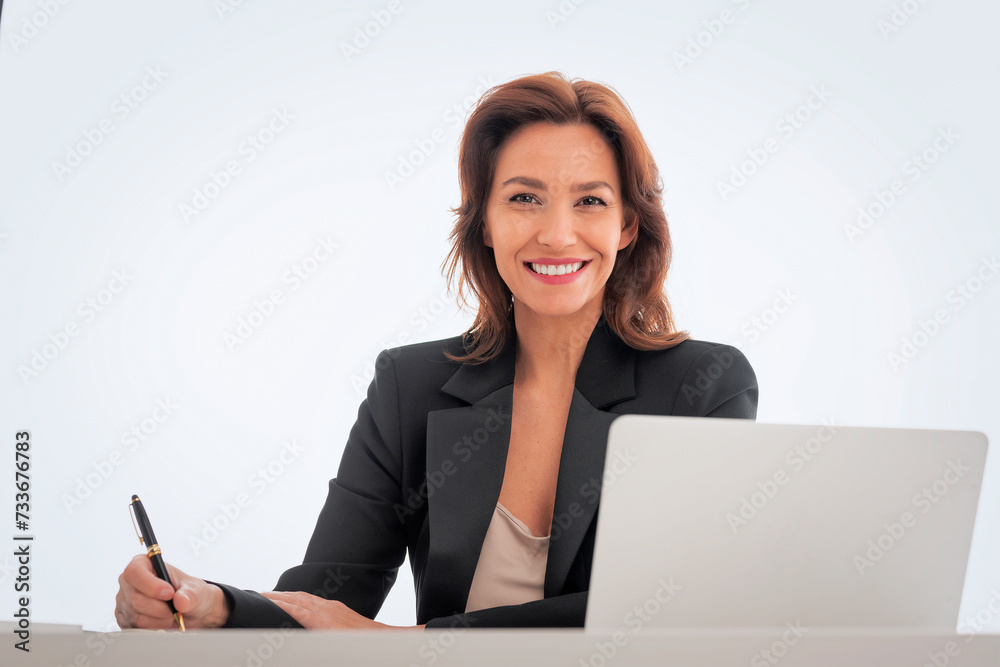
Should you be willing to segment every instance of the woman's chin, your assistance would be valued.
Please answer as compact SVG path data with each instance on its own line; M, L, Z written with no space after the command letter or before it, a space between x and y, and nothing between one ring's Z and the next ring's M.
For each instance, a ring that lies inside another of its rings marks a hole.
M546 299L521 302L521 308L528 317L541 317L564 318L584 317L594 309L588 303L577 300L563 299ZM600 308L598 301L597 313L599 314ZM515 316L519 310L515 307Z

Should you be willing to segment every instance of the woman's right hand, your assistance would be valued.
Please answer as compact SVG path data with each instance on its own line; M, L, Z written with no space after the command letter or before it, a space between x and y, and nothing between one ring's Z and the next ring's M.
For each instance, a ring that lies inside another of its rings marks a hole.
M176 590L156 576L149 558L145 555L137 555L129 563L119 578L120 589L116 597L115 617L121 628L165 629L176 626L167 601L172 599L176 610L183 614L186 628L216 628L225 625L229 612L224 593L220 587L189 575L169 565L167 567Z

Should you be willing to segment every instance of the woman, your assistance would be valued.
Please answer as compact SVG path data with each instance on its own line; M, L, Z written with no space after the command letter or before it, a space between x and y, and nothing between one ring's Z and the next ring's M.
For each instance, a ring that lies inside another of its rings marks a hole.
M172 599L190 627L390 627L373 621L408 551L414 573L419 627L583 626L607 433L612 419L621 413L755 418L757 383L748 361L733 347L692 340L675 330L664 288L671 248L656 165L627 107L610 88L549 73L515 80L488 90L467 122L459 153L461 201L446 266L450 283L457 277L459 297L470 291L479 303L474 326L462 336L383 351L302 564L283 573L274 591L262 594L204 581L172 569L176 592L154 576L146 556L137 556L121 575L116 614L121 627L170 627L173 619L166 600Z

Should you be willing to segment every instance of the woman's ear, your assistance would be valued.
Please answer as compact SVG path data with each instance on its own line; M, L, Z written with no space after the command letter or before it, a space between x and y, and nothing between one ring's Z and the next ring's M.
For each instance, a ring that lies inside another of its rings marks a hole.
M637 234L638 228L638 214L626 208L624 216L623 225L618 250L622 250L631 244Z
M484 217L482 228L483 241L486 246L492 248L493 246L489 225L488 221Z

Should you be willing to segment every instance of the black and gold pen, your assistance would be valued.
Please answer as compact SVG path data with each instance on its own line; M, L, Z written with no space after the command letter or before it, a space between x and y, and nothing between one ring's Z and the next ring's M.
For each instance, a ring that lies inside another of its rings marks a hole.
M156 575L176 589L172 582L148 517L138 496L133 494L130 508L134 516L134 522L138 523L137 533L141 542L147 547L147 554L151 561ZM168 604L181 631L186 631L182 614L176 611L173 602L169 599Z

